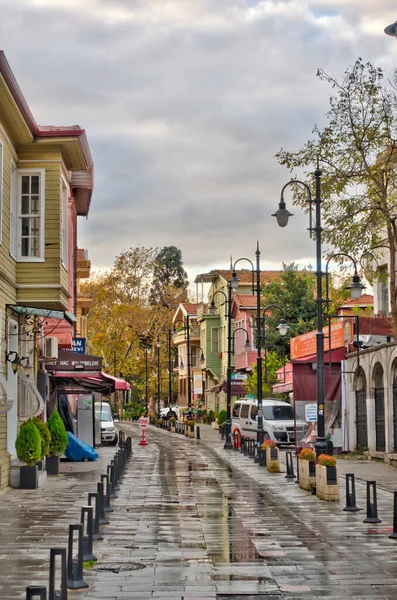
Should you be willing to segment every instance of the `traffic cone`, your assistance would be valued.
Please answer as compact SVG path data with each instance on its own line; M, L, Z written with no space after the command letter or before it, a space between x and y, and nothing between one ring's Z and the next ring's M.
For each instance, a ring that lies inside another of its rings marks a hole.
M146 442L145 431L143 428L141 434L141 439L138 445L140 445L144 446L148 445L147 440Z

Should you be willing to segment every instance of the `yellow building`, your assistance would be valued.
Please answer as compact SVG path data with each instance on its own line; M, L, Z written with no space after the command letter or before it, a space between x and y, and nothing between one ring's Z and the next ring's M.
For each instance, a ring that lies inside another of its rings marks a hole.
M93 164L84 129L77 126L67 127L41 127L36 124L3 52L0 51L0 318L1 342L0 367L0 492L9 485L10 460L15 454L15 440L20 422L32 416L45 413L45 399L43 395L45 381L44 356L56 352L57 342L46 344L47 337L57 338L56 327L63 323L67 339L75 335L77 246L76 241L78 215L87 216L93 187Z

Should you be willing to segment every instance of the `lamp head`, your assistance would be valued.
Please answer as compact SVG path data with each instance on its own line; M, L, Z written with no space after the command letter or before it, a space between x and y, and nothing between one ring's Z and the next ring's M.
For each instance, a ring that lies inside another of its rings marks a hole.
M283 317L280 321L279 325L277 326L280 336L284 336L287 334L289 327L286 322L284 318Z
M245 350L248 351L250 350L251 346L248 338L247 337L245 344Z
M182 370L186 367L185 366L182 360L180 362L180 367Z
M396 22L388 26L384 29L384 32L388 35L396 38L397 40L397 20Z
M240 279L238 277L235 270L233 270L232 275L230 279L230 284L232 289L236 290L238 287Z
M362 293L365 288L365 287L360 280L360 279L357 273L356 272L352 278L352 282L345 288L350 290L350 294L351 296L354 300L358 300L361 296Z
M216 314L216 306L213 299L212 300L209 309L209 314L214 315Z
M283 199L281 199L279 203L279 207L277 211L273 214L270 216L276 217L278 225L281 227L285 227L288 223L289 217L291 217L294 215L287 210L289 209L286 209L286 205Z
M201 366L202 365L205 363L205 357L202 353L200 359Z

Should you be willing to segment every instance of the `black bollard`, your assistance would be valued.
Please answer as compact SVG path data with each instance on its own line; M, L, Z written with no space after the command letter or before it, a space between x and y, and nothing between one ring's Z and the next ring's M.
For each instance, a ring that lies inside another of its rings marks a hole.
M97 492L95 493L90 492L88 495L88 506L94 506L93 527L93 540L103 540L103 538L99 532L99 497Z
M376 481L367 481L367 515L366 519L364 519L363 523L380 523L383 521L378 517L377 508ZM372 489L372 502L371 499L371 487Z
M101 481L103 482L104 486L104 494L103 498L104 512L114 512L110 505L110 492L109 475L107 474L102 474L101 477Z
M198 426L196 426L196 439L200 440L201 439L200 436L200 427Z
M393 531L389 536L389 538L393 539L397 539L397 492L394 492L394 499L393 518Z
M98 502L99 518L99 525L102 525L109 524L109 522L106 517L104 510L104 485L102 481L97 483Z
M346 474L346 505L343 511L356 512L362 510L356 506L355 478L354 474Z
M31 585L26 588L26 600L32 600L36 598L40 600L47 600L47 588L44 586L39 586Z
M221 439L224 440L225 438L225 427L224 425L220 425L219 427L221 435Z
M297 470L297 474L295 482L297 484L299 484L299 456L300 455L296 454L296 462Z
M267 457L266 450L260 448L258 449L259 455L259 460L258 462L259 466L267 467Z
M89 587L87 583L83 579L83 527L81 523L79 524L70 524L69 527L68 554L68 561L67 584L68 589L78 590ZM74 532L77 532L78 536L77 547L77 556L73 555Z
M109 479L109 483L110 499L114 499L118 497L115 493L114 476L114 466L112 465L108 465L107 467L107 471Z
M116 491L120 490L119 483L119 462L117 454L116 454L111 462L112 465L113 463L114 471L114 488Z
M49 583L49 600L67 600L67 573L66 548L51 548L50 551L50 560ZM56 590L56 578L55 569L56 565L55 562L58 555L61 559L61 577L60 588Z
M83 527L83 562L90 561L88 560L96 561L97 559L93 553L93 506L83 506L81 509L81 523Z
M285 477L290 479L295 478L293 462L292 456L292 452L287 450L286 455L286 463L287 473Z

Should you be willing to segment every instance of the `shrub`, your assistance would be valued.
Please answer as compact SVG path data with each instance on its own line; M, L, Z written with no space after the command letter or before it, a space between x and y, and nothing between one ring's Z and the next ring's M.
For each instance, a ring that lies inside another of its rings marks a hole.
M28 466L34 466L41 460L41 438L38 430L32 421L28 421L21 426L20 431L17 437L15 445L18 458L22 462Z
M224 409L220 411L218 417L218 424L221 425L225 424L227 419L227 413Z
M314 451L310 448L306 447L304 449L303 447L299 454L299 460L306 460L313 463L316 462L316 455Z
M268 448L274 448L277 446L273 439L268 439L263 442L261 446L262 449L265 450Z
M188 421L187 423L189 427L194 426L194 421L192 420L188 420Z
M38 430L41 440L41 457L42 459L48 456L51 439L51 435L49 430L44 423L39 417L35 417L31 420Z
M176 422L176 418L174 417L170 417L169 421L172 423L175 423Z
M213 410L211 408L208 412L208 417L209 423L213 422L215 419L215 414Z
M267 470L270 472L275 473L279 473L280 471L280 466L279 461L270 461L267 467Z
M330 467L335 467L337 463L335 457L324 454L321 454L318 458L318 464L323 466Z
M68 438L66 430L62 419L59 414L58 410L55 407L46 424L49 430L51 437L50 445L49 450L49 456L61 456L64 452L68 444Z

